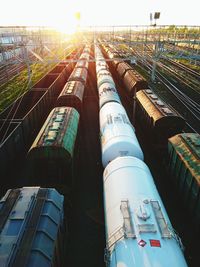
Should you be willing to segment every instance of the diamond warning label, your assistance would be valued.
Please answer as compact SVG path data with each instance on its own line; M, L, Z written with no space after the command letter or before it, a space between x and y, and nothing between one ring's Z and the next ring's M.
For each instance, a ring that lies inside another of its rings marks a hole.
M138 245L143 247L147 244L144 240L140 240L138 243Z

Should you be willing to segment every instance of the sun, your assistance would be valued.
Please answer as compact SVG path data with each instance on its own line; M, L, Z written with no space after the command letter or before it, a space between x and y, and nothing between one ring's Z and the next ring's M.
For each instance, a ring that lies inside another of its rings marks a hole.
M69 24L65 24L55 25L54 28L58 31L64 34L69 35L74 34L77 30L77 25L68 23Z
M61 19L61 20L58 19L55 24L56 31L57 30L65 34L72 34L78 31L78 30L80 26L80 12L77 12L73 14L72 13L65 16L67 17Z

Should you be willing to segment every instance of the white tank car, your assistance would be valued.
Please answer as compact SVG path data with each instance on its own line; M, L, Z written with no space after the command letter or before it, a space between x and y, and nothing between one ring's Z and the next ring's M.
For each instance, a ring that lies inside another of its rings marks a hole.
M99 95L99 105L100 109L101 109L103 105L109 102L114 102L121 103L118 93L114 85L111 83L105 82L107 83L103 83L98 89Z
M188 267L182 252L182 245L180 240L175 233L172 227L165 209L159 195L148 167L145 163L138 159L133 157L119 157L108 164L104 172L104 207L106 223L106 239L107 243L106 252L106 259L109 267Z
M106 62L107 61L101 61L103 60L99 61L99 59L96 63L96 72L98 75L98 72L104 70L108 70L108 66Z
M104 83L109 82L107 83L112 83L115 87L115 84L111 74L108 70L100 70L97 74L97 84L98 88Z
M104 167L111 161L117 157L126 156L134 156L142 160L143 160L143 153L141 148L136 137L134 129L132 125L129 120L125 110L121 104L114 102L109 102L102 107L99 114L100 120L101 145L102 153L102 163Z

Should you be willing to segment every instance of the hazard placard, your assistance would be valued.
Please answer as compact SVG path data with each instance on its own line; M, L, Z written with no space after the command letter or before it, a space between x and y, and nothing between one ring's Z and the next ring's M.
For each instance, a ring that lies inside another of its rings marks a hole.
M150 245L153 247L161 247L161 245L160 240L150 240Z
M138 243L138 245L143 247L147 244L146 241L142 240L141 239Z

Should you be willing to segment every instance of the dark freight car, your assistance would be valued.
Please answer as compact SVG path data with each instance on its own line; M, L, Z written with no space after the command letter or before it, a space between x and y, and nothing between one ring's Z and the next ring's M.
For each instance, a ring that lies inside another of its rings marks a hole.
M128 70L133 70L133 68L128 64L124 62L120 62L117 66L117 71L121 78L123 78L125 74Z
M9 170L13 170L17 167L15 164L16 157L20 158L21 157L25 156L26 149L23 132L22 131L22 123L13 121L11 122L7 122L4 120L0 120L0 138L1 142L0 147L0 175L1 179L5 179L3 177L6 177L6 180L4 180L3 184L1 184L1 189L3 189L2 187L11 182L9 179L7 172Z
M148 84L145 78L140 75L137 71L133 70L127 70L123 78L124 83L128 92L131 97L133 97L137 91L148 88Z
M41 122L43 122L52 105L50 98L48 96L48 92L44 91L39 91L30 90L18 99L11 105L0 114L0 119L3 120L21 122L21 125L24 138L25 145L27 149L30 145L35 137L41 126Z
M168 143L169 163L169 169L173 179L173 181L176 185L182 199L185 205L189 211L192 219L195 222L196 228L200 233L200 135L193 133L182 133L184 134L179 134L169 139Z
M83 83L85 85L87 79L87 75L88 73L87 69L83 68L75 68L72 72L68 80L69 81L79 81Z
M66 252L64 242L65 237L64 214L63 206L64 202L64 197L58 193L55 189L50 189L35 187L25 187L18 189L14 189L8 190L5 196L0 201L0 223L1 229L0 238L1 242L0 251L0 266L3 267L14 266L23 267L51 267L64 266L64 256Z
M142 90L136 93L136 122L144 129L149 133L151 138L157 143L166 143L169 137L181 132L185 125L185 120L171 108L165 103L158 98L150 89L145 89L147 90Z
M65 106L74 107L81 115L82 104L84 92L84 86L81 82L77 81L69 81L71 82L67 82L57 100L55 106L59 107L60 106Z
M27 184L45 186L65 189L71 186L72 182L72 176L73 162L74 150L78 128L79 120L79 114L74 108L66 107L59 107L52 110L29 151L27 157L27 163L25 175L23 176L28 177L25 182L27 186Z

